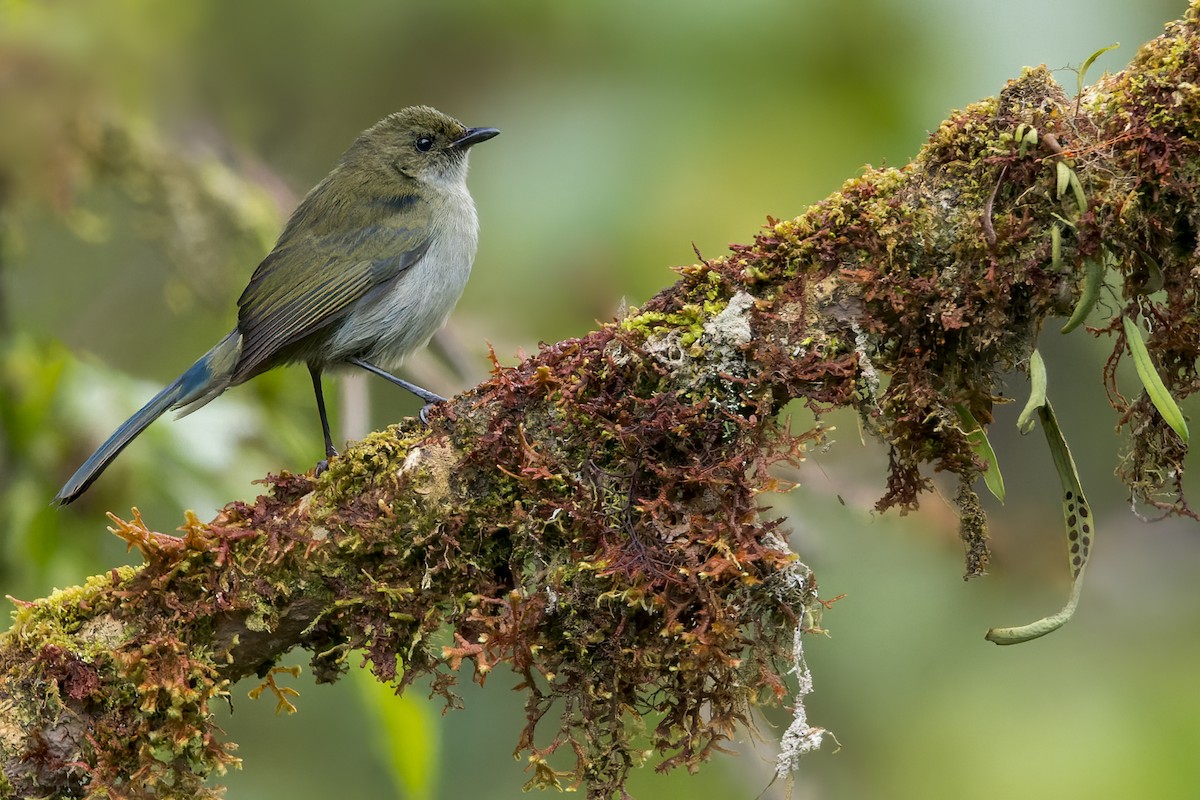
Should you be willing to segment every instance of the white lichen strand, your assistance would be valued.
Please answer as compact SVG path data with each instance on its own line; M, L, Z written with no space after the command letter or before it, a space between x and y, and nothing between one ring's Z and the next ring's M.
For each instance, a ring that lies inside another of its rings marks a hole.
M803 643L805 628L804 623L798 624L793 634L792 663L791 673L797 676L797 689L793 705L793 719L781 738L775 771L776 779L784 779L790 782L791 774L798 769L801 755L820 748L826 729L809 725L803 700L813 689L813 681L804 656ZM811 601L814 606L818 603L815 592L810 587L811 570L798 559L779 572L779 587L773 587L776 596L784 596L790 602L799 602L798 615L799 620L812 620L814 615L803 599L811 595ZM768 534L762 539L765 545L781 552L792 553L786 541L774 534Z
M773 595L784 602L793 603L800 602L809 592L809 579L812 571L803 563L796 559L773 575L771 588ZM762 545L790 556L794 554L787 542L775 533L769 532L762 537ZM808 612L806 608L799 608L800 613Z
M804 658L802 629L798 626L794 632L792 657L793 665L791 672L797 676L798 686L793 707L793 719L781 738L781 750L777 758L775 772L776 779L783 779L790 784L792 773L798 770L800 758L807 753L820 748L826 729L812 726L808 723L803 700L813 689L812 677Z

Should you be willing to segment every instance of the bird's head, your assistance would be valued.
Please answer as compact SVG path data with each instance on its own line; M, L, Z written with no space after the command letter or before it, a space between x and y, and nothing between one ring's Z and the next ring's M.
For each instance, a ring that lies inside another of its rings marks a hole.
M468 151L473 145L496 136L500 132L493 128L468 128L459 121L428 106L413 106L391 114L364 132L343 157L343 167L355 170L368 170L419 182L433 187L446 189L461 188L465 181Z

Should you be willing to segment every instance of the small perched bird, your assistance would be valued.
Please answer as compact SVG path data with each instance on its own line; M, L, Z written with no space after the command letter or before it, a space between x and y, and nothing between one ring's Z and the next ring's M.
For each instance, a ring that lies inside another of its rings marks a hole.
M335 455L322 391L321 372L333 367L353 364L392 382L424 399L423 420L429 405L445 399L389 373L410 353L423 346L444 323L464 289L477 248L478 220L466 183L469 148L500 133L495 128L470 128L430 107L418 106L395 112L361 134L327 176L311 190L291 216L272 251L259 264L238 302L237 327L123 424L84 463L57 493L53 503L64 506L77 499L134 438L167 410L181 409L180 417L195 411L229 388L281 364L306 363L311 375L324 437L326 460Z

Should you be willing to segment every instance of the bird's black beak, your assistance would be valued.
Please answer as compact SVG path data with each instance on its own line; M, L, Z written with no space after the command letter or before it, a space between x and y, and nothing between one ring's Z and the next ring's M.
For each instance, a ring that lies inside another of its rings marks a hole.
M456 149L465 150L473 145L490 139L498 135L500 131L494 128L481 127L477 128L468 128L463 136L451 143L449 146Z

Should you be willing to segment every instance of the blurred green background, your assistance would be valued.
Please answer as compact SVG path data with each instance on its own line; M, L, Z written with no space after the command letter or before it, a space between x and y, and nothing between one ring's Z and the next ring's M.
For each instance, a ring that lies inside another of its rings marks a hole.
M103 511L139 503L151 526L171 531L187 506L206 519L224 500L254 495L252 480L269 470L309 468L321 449L306 373L283 369L233 391L187 420L155 424L75 507L55 513L45 506L57 486L110 430L232 327L234 302L277 225L359 131L396 108L421 102L504 134L473 153L471 183L483 226L475 272L441 347L450 358L418 357L408 374L444 394L483 378L489 341L506 364L543 342L581 334L673 281L668 268L749 240L768 215L792 217L868 164L904 164L951 109L994 94L1025 65L1047 63L1073 91L1076 67L1098 48L1120 41L1092 70L1117 69L1186 7L1182 0L1020 0L983 4L949 0L606 2L189 2L0 0L0 405L1 591L28 599L129 558L104 530ZM825 597L846 594L824 618L832 635L807 641L817 691L807 701L810 720L835 732L841 743L808 757L796 779L796 798L1195 798L1200 781L1200 692L1195 681L1200 605L1191 583L1200 550L1194 521L1138 522L1112 474L1121 446L1098 379L1107 344L1051 331L1044 339L1052 396L1100 521L1098 542L1077 620L1045 640L1002 650L982 640L988 626L1023 623L1059 608L1067 592L1055 474L1040 436L1014 436L1017 407L1001 408L992 436L1008 485L1008 505L990 504L994 554L990 577L964 584L953 515L936 494L908 518L868 512L882 491L886 453L875 441L861 445L853 416L834 416L836 444L801 468L802 488L768 502L790 520L795 548L818 575ZM231 798L428 797L515 798L527 776L511 756L522 715L515 679L498 671L481 691L462 676L467 709L442 716L419 685L400 702L356 676L329 688L298 679L300 714L280 719L239 684L220 720L246 765L223 779ZM783 797L783 786L767 787L783 713L765 715L761 742L717 759L697 776L637 774L630 788L638 798ZM417 409L399 391L348 381L334 412L352 437ZM108 155L100 167L72 153L80 141ZM104 138L104 120L127 132L132 146ZM1007 393L1023 398L1024 376L1013 375Z

